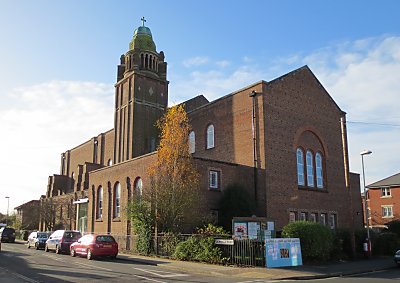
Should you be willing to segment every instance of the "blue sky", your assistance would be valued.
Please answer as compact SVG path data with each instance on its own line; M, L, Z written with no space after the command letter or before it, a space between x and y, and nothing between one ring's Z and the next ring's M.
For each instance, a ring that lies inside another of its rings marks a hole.
M367 147L374 153L366 158L366 181L370 183L399 172L400 130L399 98L400 78L400 2L396 1L132 1L0 1L0 131L3 133L0 148L2 178L0 184L1 188L14 188L10 193L10 208L45 194L48 176L58 173L60 153L113 127L113 85L116 79L116 69L120 55L126 52L135 28L141 24L140 17L146 18L158 50L165 52L170 83L170 103L176 103L202 93L211 100L260 80L268 81L307 64L341 108L348 113L347 120L362 123L348 123L351 171L361 172L359 152ZM0 195L0 212L6 212L6 189L2 189ZM395 125L374 125L373 123Z

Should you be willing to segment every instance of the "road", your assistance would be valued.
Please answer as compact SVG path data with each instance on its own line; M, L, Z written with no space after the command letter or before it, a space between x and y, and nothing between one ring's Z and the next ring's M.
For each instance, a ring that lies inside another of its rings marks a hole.
M28 249L26 245L15 243L2 243L2 250L0 253L0 283L28 282L32 283L41 282L154 282L158 283L181 282L233 282L226 278L209 278L202 276L178 272L172 272L166 268L149 264L145 264L121 259L102 259L89 261L85 258L76 257L72 257L68 255L59 255L52 252L47 253L42 250Z
M164 266L152 264L150 259L148 264L124 259L105 259L88 261L86 258L72 257L68 255L58 255L52 252L47 253L42 250L28 249L25 245L16 243L12 244L7 243L3 243L0 255L0 283L16 283L27 282L31 283L44 282L120 282L165 283L195 283L211 282L222 283L238 283L299 282L287 280L283 281L277 280L256 279L248 278L242 279L225 276L214 276L211 271L209 276L171 270ZM396 268L385 271L369 273L361 275L346 277L329 278L316 280L307 280L307 282L319 283L323 282L330 283L355 283L364 282L368 283L393 282L400 282L400 268Z

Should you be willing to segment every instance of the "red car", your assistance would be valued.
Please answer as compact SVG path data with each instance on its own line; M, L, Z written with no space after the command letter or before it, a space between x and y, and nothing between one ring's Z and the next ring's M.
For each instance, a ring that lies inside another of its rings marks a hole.
M116 258L118 251L118 245L114 238L110 235L102 235L90 234L82 237L76 242L72 243L70 247L70 253L73 258L76 254L86 256L90 260L96 257L104 257L108 256L109 257Z

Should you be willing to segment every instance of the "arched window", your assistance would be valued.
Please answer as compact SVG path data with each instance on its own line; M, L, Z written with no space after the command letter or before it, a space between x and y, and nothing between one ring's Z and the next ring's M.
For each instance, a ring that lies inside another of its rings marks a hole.
M323 188L323 176L322 159L322 155L318 152L315 157L316 170L316 174L317 188Z
M142 196L143 190L143 183L141 178L139 176L137 179L136 177L135 186L135 190L138 196Z
M211 123L207 128L207 147L205 148L209 149L214 148L214 127Z
M107 166L112 166L113 162L112 163L112 159L109 159L107 163Z
M297 151L296 156L297 154L297 169L298 185L303 186L305 185L304 172L304 154L302 149L298 148Z
M193 131L192 130L189 134L189 153L194 153L195 151L195 132Z
M103 207L103 189L101 185L98 189L97 194L97 219L102 219Z
M121 207L120 206L121 186L119 182L117 182L114 189L114 218L119 218L120 216Z
M307 186L312 187L314 187L314 178L313 161L313 155L311 151L307 151L306 156L307 175Z

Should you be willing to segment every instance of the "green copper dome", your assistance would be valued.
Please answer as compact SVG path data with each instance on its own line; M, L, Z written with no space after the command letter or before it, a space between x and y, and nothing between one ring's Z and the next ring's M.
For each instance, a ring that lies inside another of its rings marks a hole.
M129 48L129 50L138 49L142 50L146 50L156 52L156 46L152 38L152 34L150 29L143 25L145 21L143 17L142 20L143 24L136 29L135 29L133 38L130 43Z

